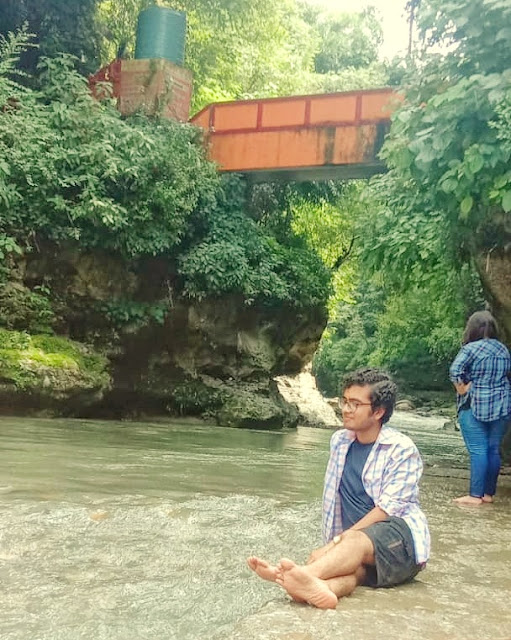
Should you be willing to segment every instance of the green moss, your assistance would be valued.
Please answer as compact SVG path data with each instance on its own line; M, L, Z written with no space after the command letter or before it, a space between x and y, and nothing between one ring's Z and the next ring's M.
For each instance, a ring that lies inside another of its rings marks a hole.
M107 368L108 362L104 356L92 352L88 347L73 341L55 336L41 335L31 336L27 333L0 329L0 381L5 385L13 385L15 390L36 392L40 394L61 396L70 393L109 388L110 378Z

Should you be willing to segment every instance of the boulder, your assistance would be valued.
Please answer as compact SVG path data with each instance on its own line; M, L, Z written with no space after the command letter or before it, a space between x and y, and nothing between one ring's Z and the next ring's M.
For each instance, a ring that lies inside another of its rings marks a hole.
M0 405L2 413L35 413L76 414L88 407L101 401L111 385L107 359L90 348L65 338L43 335L33 335L4 329L0 329Z
M397 401L395 406L396 410L405 411L414 411L416 408L413 402L409 399L402 399Z

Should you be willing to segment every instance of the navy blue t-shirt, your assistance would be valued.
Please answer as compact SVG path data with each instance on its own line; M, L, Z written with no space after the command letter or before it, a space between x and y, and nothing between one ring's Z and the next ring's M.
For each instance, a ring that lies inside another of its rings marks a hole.
M343 473L341 479L339 490L341 503L342 525L344 531L354 524L375 507L374 502L366 492L362 482L362 472L366 461L372 448L374 443L363 444L355 439L350 446L347 453Z

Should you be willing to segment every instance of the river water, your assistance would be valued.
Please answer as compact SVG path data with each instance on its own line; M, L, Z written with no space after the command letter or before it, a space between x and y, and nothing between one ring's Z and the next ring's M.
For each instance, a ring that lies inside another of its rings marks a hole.
M427 463L420 496L432 530L433 554L428 567L414 583L388 590L358 589L334 611L321 611L290 601L279 587L262 581L245 567L245 556L256 554L276 562L283 555L303 562L311 548L320 544L320 496L331 431L303 428L287 433L244 431L188 424L134 423L0 418L0 640L221 640L326 640L341 639L507 640L511 639L511 477L502 477L497 503L476 509L456 507L450 500L465 491L467 482L448 469L466 467L466 457L459 433L442 431L442 420L401 414L391 422L414 437Z

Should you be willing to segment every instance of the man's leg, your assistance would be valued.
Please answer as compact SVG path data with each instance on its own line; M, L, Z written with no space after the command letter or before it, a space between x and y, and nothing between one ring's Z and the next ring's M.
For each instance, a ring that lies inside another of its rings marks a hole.
M363 531L349 530L342 534L341 542L332 547L328 552L307 566L309 573L314 576L324 580L341 576L352 575L364 565L374 565L374 547L370 538Z
M330 579L326 581L331 591L336 595L338 599L345 597L351 594L357 586L363 584L365 581L366 575L366 571L364 567L362 567L356 572L348 576L344 576Z
M365 575L364 565L374 565L374 546L369 537L363 532L353 530L344 533L340 543L332 547L327 553L308 565L300 566L287 559L282 559L278 566L279 571L276 582L285 588L288 593L294 598L304 600L320 608L335 608L338 598L349 594L362 582Z
M247 558L247 564L257 575L263 579L268 581L277 583L277 577L280 573L276 565L271 565L266 561L254 556L250 556L252 557ZM298 602L303 602L303 599L297 597L293 597L294 600Z
M279 575L276 582L282 586L295 601L307 603L322 609L332 609L336 607L340 598L350 595L358 585L364 583L365 573L363 566L354 574L324 580L311 576L307 571L307 566L301 566L288 559L282 559L279 565Z
M254 556L250 556L252 557L247 558L247 565L260 577L265 580L275 582L277 575L277 568L275 565L271 565L266 561Z

